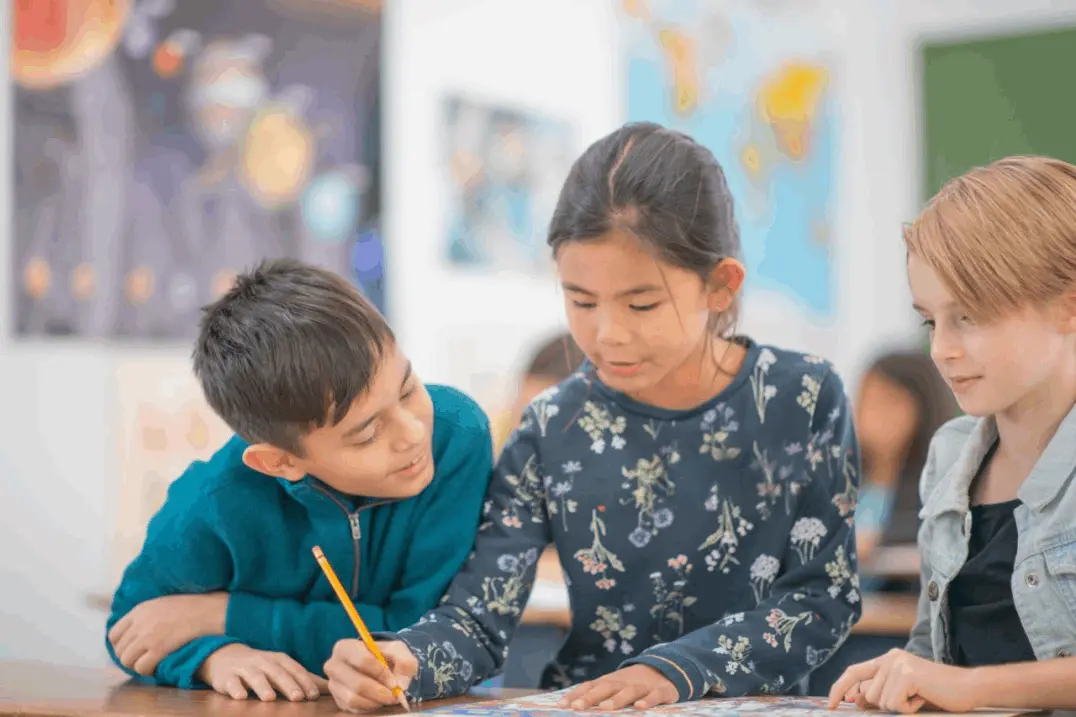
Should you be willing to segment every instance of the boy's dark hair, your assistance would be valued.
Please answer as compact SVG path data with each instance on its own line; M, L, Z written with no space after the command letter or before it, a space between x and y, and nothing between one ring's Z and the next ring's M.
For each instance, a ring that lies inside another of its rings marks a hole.
M711 152L686 135L652 123L629 123L591 145L574 163L562 189L551 220L547 243L555 254L565 242L592 240L614 229L627 230L649 246L667 263L695 272L706 282L715 266L724 258L740 258L740 240L731 196L723 170ZM735 324L740 304L735 299L729 310L712 318L712 330L725 336Z
M267 443L302 456L301 438L315 428L341 421L357 398L365 393L379 368L387 346L396 341L393 333L377 309L343 278L327 270L290 259L267 260L248 273L240 275L226 295L204 308L192 357L194 370L210 406L240 437L251 443Z
M552 337L540 345L532 357L524 373L529 376L548 378L559 382L569 377L575 369L583 363L585 356L575 341L569 333L565 332Z

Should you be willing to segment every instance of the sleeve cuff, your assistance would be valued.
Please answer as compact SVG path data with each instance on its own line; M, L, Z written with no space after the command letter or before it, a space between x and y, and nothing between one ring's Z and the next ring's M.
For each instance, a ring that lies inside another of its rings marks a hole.
M274 611L272 601L249 593L232 593L229 597L225 623L225 632L227 636L235 639L254 649L269 651L274 651L271 637L275 629Z
M657 670L677 688L680 702L689 701L701 698L705 693L703 676L695 665L691 662L683 659L679 659L668 649L668 645L662 645L652 649L630 660L624 662L621 667L633 664L643 664Z

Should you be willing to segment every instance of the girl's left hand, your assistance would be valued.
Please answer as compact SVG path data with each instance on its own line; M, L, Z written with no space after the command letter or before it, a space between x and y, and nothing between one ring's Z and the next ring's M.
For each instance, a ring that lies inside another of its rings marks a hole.
M877 658L849 667L834 684L829 694L829 709L835 709L842 702L854 702L862 709L877 709L891 712L914 713L926 706L937 710L951 712L967 712L977 707L975 689L971 683L972 673L970 669L935 663L902 650L895 649Z
M596 706L604 710L615 710L631 705L638 709L646 709L661 705L679 702L678 688L658 671L645 665L632 665L591 681L581 684L569 693L559 703L557 707L581 710Z

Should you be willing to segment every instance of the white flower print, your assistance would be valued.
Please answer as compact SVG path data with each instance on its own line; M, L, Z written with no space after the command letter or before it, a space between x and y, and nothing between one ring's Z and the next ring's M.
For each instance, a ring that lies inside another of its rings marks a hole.
M504 554L497 559L496 566L506 576L484 576L482 583L483 597L480 602L476 595L469 598L468 605L473 611L479 603L489 610L498 614L517 616L522 612L521 594L526 575L537 562L538 554L537 549L531 548L524 553L517 555Z
M846 599L851 605L859 602L859 595L858 591L860 580L858 573L853 573L844 546L838 546L834 555L834 559L825 564L825 570L830 579L831 583L827 591L831 598L837 599L846 584L850 587Z
M813 613L809 611L803 612L793 616L789 615L779 608L772 609L767 617L767 623L779 635L784 635L783 645L786 653L790 652L792 644L792 633L796 626L800 624L810 624L813 620ZM776 647L776 644L771 645Z
M605 606L598 606L596 610L597 618L589 627L605 638L603 645L608 652L614 652L619 648L622 653L629 654L633 650L630 641L636 637L637 631L636 626L625 621L620 610Z
M610 551L602 544L601 537L607 534L605 524L598 516L598 510L604 508L600 505L598 509L592 511L592 519L590 525L593 536L593 541L590 548L578 550L574 555L575 559L582 563L583 571L589 574L603 576L594 584L600 589L608 590L616 585L616 581L606 575L607 569L611 568L622 573L626 571L623 564L614 553Z
M766 451L760 448L756 440L753 444L753 451L755 456L752 466L758 469L762 473L763 481L757 484L758 494L761 500L756 506L763 520L767 520L770 516L773 507L782 494L782 485L775 480L775 467L768 458Z
M658 620L657 628L658 632L654 637L659 643L679 638L683 633L685 609L695 604L697 598L693 596L686 596L684 592L693 567L684 554L668 559L667 565L675 572L671 584L667 584L661 572L655 572L650 575L653 585L655 604L650 610L650 614ZM673 626L673 631L666 630L666 626Z
M548 426L549 420L559 414L559 406L550 402L546 399L537 402L533 405L536 421L542 436L544 437Z
M622 449L626 443L622 435L626 428L626 420L624 416L619 416L614 419L607 408L593 401L587 401L584 405L585 415L579 418L577 423L588 435L592 439L591 449L594 453L602 454L606 446L604 435L605 431L609 431L611 438L611 444L614 449Z
M790 535L791 541L802 563L806 563L813 559L815 552L828 531L825 525L820 519L813 517L799 518L792 528Z
M740 447L727 445L728 438L739 429L739 423L735 419L735 414L732 408L722 403L704 414L701 426L703 442L699 449L700 454L709 454L715 461L730 460L736 458L741 452ZM713 427L719 422L718 428Z
M549 495L547 507L551 516L561 515L563 530L568 532L568 515L576 512L578 508L578 502L570 498L569 494L572 490L574 479L574 471L564 480L552 483L548 489ZM565 464L564 468L569 468L572 464Z
M750 659L751 651L751 644L747 637L740 635L734 643L727 635L721 635L718 640L718 647L713 649L713 652L730 657L725 666L728 675L736 675L739 671L746 674L754 672L754 662Z
M770 369L776 362L776 357L771 350L767 348L761 351L750 378L755 406L761 423L765 422L766 406L777 394L777 386L765 384L765 379Z
M632 504L638 511L637 526L628 539L637 547L641 547L650 541L644 540L636 531L648 531L652 535L656 535L659 530L672 524L674 517L673 511L665 505L658 505L675 494L675 486L668 475L665 464L660 456L655 455L650 459L639 459L634 469L622 468L622 474L626 480L622 483L621 488L631 490L630 498L620 498L621 505Z
M797 403L807 411L812 420L816 406L821 386L820 380L808 374L802 376L801 383L804 389L797 398Z
M501 521L505 526L518 529L522 527L521 512L530 514L532 523L542 523L545 503L545 480L540 476L537 456L532 454L525 463L523 468L518 476L509 474L503 479L515 490L512 498L502 510Z
M750 569L750 580L757 604L761 602L767 595L770 587L778 575L780 568L780 562L776 557L762 553L755 559Z
M755 526L744 517L740 507L726 499L718 501L720 506L717 528L697 549L701 551L713 548L705 559L708 571L719 570L724 573L729 573L729 564L740 564L735 555L741 537L745 537ZM711 493L717 500L717 485L711 489Z

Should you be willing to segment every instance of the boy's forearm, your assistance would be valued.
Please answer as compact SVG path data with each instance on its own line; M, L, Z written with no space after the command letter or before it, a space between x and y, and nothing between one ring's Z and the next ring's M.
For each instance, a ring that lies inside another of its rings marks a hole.
M972 668L970 681L973 693L980 696L980 706L1010 709L1022 708L1051 710L1076 709L1076 657L1063 657L1049 660Z
M231 595L229 599L224 634L237 639L255 649L286 653L310 672L321 675L325 661L331 656L333 647L338 640L357 636L356 630L342 605L337 601L320 601L305 603L288 599L273 599L262 596L239 592ZM357 603L355 607L370 631L377 632L386 630L384 609L376 605Z

